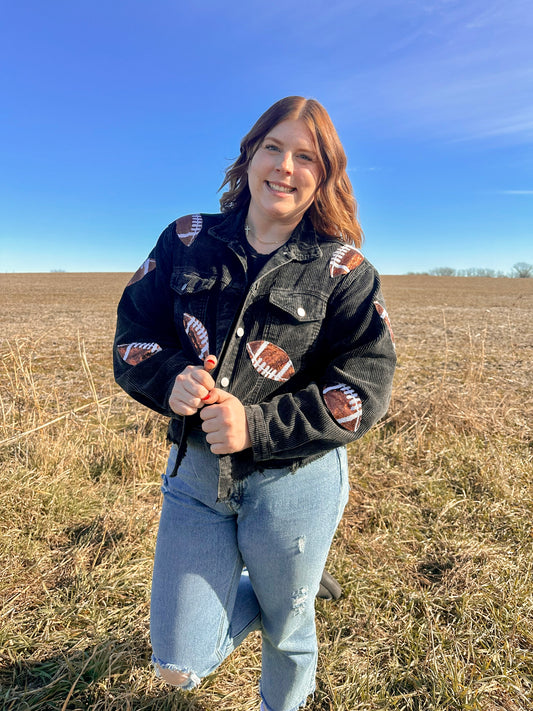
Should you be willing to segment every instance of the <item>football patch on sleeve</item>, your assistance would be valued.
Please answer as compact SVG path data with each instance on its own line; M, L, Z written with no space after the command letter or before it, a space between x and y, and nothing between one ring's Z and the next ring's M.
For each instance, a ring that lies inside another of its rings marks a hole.
M280 347L267 341L261 340L248 342L246 347L253 366L258 373L264 377L279 382L286 382L295 373L292 361L286 352Z
M384 306L375 300L374 305L381 319L383 320L387 327L393 344L395 347L395 342L394 335L391 324L389 316Z
M336 277L348 273L359 266L364 260L363 254L357 249L351 245L345 244L337 248L330 259L329 265L330 277Z
M149 258L145 260L145 261L134 274L131 278L126 287L128 287L144 278L149 272L153 271L156 267L156 263L155 259Z
M192 214L180 218L175 222L176 235L186 246L190 246L201 231L203 223L202 216L199 214Z
M142 343L134 342L134 343L118 345L117 349L122 359L130 365L134 366L150 358L158 352L162 350L160 346L156 343Z
M361 422L362 412L362 402L358 394L348 384L338 384L330 386L324 387L323 392L324 400L328 409L339 425L348 430L354 432L359 428Z

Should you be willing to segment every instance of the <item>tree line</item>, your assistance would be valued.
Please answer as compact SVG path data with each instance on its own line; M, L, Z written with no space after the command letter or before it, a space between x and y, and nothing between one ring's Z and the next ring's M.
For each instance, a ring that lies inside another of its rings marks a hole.
M463 269L456 269L449 267L438 267L426 272L410 272L407 274L419 274L436 276L485 277L499 278L503 277L520 278L533 278L533 264L523 262L519 262L512 266L511 273L506 273L502 271L486 268L481 268L475 267Z

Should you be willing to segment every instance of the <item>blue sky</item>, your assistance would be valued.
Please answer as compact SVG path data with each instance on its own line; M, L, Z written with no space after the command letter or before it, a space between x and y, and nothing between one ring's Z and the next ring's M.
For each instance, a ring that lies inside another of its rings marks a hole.
M318 98L330 112L346 150L365 235L364 252L383 274L398 274L449 265L454 268L483 267L508 272L516 261L533 262L533 9L530 0L297 0L285 3L160 0L20 0L3 4L0 34L0 272L71 271L134 271L146 256L162 229L181 214L218 211L219 188L226 167L237 156L240 139L263 110L280 97L296 94Z

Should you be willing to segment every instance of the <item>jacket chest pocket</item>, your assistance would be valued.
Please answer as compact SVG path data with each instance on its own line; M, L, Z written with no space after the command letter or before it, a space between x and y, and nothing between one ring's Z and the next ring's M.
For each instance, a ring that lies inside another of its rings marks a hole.
M205 316L208 304L213 295L217 282L217 274L211 274L204 275L191 270L175 271L171 279L171 287L175 293L178 308L187 311L194 310L196 317Z
M268 340L281 346L297 360L303 358L307 352L314 349L327 310L327 299L319 294L294 291L289 289L273 288L269 295L270 308L267 328L268 332Z
M212 332L211 320L210 316L213 310L212 304L216 303L217 281L217 276L213 274L201 274L193 270L184 269L173 273L171 280L171 287L175 294L174 305L174 316L178 332L181 338L184 349L191 347L198 358L203 361L210 351L209 337Z

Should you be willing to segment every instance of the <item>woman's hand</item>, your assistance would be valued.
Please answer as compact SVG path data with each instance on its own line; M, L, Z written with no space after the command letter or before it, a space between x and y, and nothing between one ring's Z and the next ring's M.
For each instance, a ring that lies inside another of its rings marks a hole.
M217 360L215 356L208 355L203 366L187 366L176 378L169 401L170 408L178 415L192 415L201 409L200 416L203 420L202 429L207 434L206 439L211 446L211 451L215 454L227 454L241 451L251 446L244 406L237 398L223 390L215 388L215 382L209 372L216 368Z
M218 388L214 388L209 395L208 407L203 408L199 415L203 421L202 430L207 433L206 440L211 446L212 453L220 455L238 452L251 447L251 442L249 434L246 415L244 407L238 398Z
M215 356L208 355L203 366L188 366L176 377L172 391L169 400L169 406L177 415L193 415L208 402L215 402L209 395L215 387L215 382L209 372L217 365L217 360Z

